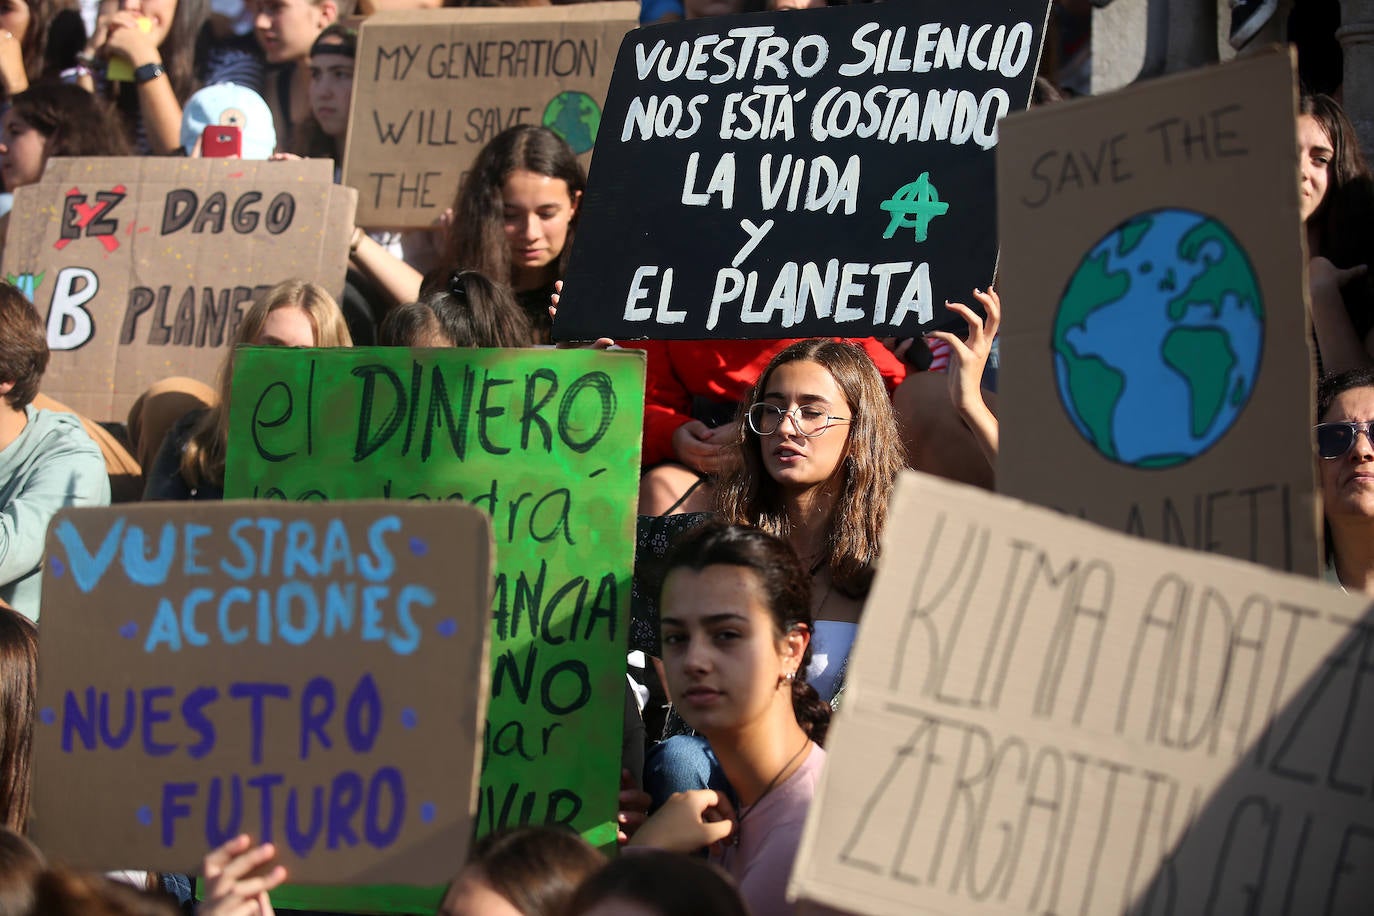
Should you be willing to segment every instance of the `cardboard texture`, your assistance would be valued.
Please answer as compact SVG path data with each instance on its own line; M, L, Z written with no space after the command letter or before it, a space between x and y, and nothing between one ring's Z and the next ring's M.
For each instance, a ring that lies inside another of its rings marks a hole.
M236 327L255 296L283 280L300 277L316 282L336 296L342 294L356 194L333 183L328 161L262 162L241 160L138 157L49 160L41 182L17 190L3 262L4 277L27 294L47 321L51 358L42 391L92 420L123 422L133 401L153 382L171 376L188 376L213 385Z
M404 500L464 500L492 515L496 547L496 577L492 615L492 686L477 824L479 834L521 823L566 823L596 846L614 846L642 407L644 360L640 351L407 349L299 350L253 347L236 356L226 478L227 497L331 501L380 497ZM292 898L294 906L322 907L321 897ZM432 913L437 892L415 911Z
M884 557L851 660L845 705L828 742L827 766L809 817L788 893L852 912L872 914L1199 912L1366 912L1374 891L1374 812L1369 775L1374 765L1374 723L1364 685L1374 653L1374 605L1331 587L1240 561L1147 543L1025 503L908 472L899 483L885 539Z
M450 879L470 840L486 700L487 628L492 562L490 523L472 507L372 502L333 506L265 503L167 504L63 511L49 528L43 599L34 770L33 837L52 858L90 869L133 868L195 873L205 853L241 832L274 842L294 882L438 882Z
M542 124L555 130L581 155L585 168L597 136L617 45L636 24L640 5L630 2L601 2L549 8L467 8L378 12L361 25L343 182L359 191L358 223L369 227L429 228L453 201L460 180L482 147L499 132L517 124Z
M1004 121L998 153L998 209L1003 246L998 280L1006 313L1002 334L998 490L1141 536L1310 574L1318 572L1319 539L1311 429L1314 407L1298 189L1292 61L1278 52L1144 84L1097 99L1048 106Z
M604 129L593 164L554 332L557 339L630 338L676 339L904 335L951 323L942 303L990 283L996 260L993 151L999 118L1028 105L1048 12L1047 0L970 0L954 5L924 0L695 20L639 29L622 44L607 100Z

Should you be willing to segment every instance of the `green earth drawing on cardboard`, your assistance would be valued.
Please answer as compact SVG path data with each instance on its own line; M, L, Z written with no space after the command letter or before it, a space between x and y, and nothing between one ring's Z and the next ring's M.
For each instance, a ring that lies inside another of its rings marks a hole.
M572 148L579 155L592 149L598 132L601 115L600 108L592 97L580 91L563 91L550 100L543 113L542 124L560 135Z
M1216 444L1234 424L1254 390L1264 344L1264 312L1259 286L1247 256L1226 227L1204 215L1184 209L1160 209L1134 216L1108 233L1082 258L1060 301L1051 342L1060 399L1076 428L1106 459L1136 468L1163 468L1186 463Z

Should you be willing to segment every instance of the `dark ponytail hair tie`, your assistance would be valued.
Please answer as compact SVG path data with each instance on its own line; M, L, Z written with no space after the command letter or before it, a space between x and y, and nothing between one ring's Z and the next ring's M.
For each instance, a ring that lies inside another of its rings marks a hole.
M466 301L467 297L467 290L465 277L467 272L460 270L456 270L451 273L449 278L448 289L451 295L462 300Z

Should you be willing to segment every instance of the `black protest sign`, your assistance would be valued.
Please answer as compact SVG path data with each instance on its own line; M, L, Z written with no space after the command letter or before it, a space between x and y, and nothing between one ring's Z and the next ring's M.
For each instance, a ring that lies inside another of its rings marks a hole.
M951 323L941 304L990 283L996 262L994 159L998 120L1028 104L1046 20L1046 0L971 0L956 7L930 2L899 2L699 20L637 30L621 43L555 330L561 340L599 337L697 339L716 336L749 338L910 333Z

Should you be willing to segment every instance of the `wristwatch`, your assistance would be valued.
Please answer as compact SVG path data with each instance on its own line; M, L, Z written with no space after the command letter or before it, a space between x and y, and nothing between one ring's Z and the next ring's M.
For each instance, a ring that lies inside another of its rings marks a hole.
M139 66L134 72L134 77L137 84L143 84L151 81L164 74L165 70L162 64L158 63L150 63Z

